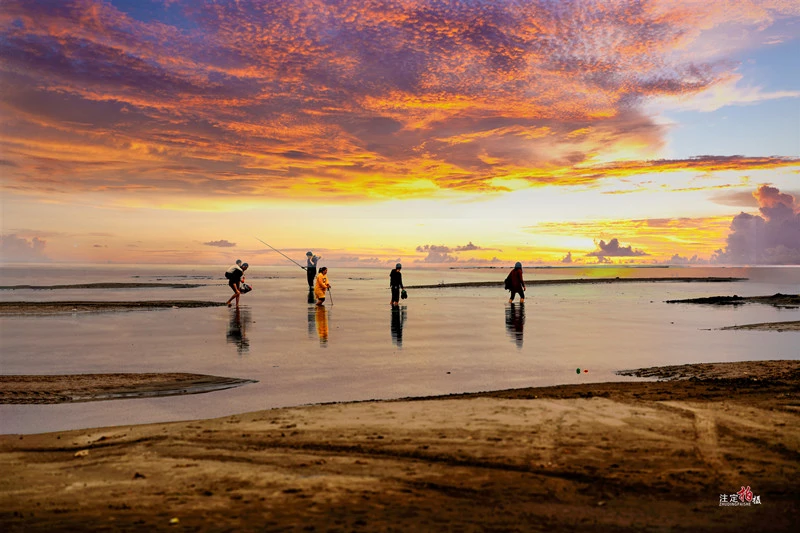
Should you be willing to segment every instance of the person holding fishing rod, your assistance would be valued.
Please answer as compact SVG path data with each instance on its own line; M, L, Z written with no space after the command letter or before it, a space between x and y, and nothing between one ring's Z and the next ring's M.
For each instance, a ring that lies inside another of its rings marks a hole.
M310 251L307 252L307 266L304 266L295 261L279 250L275 248L259 238L255 239L281 255L302 269L307 271L307 279L310 289L314 287L314 280L317 273L317 263L321 256L316 256Z
M307 258L307 264L305 268L307 274L307 278L309 289L313 289L314 285L315 278L317 274L317 264L320 257L315 255L314 255L312 251L308 251L306 254Z

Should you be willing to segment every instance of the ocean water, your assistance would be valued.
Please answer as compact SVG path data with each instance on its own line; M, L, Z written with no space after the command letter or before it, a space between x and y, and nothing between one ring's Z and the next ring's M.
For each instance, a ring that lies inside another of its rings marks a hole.
M389 308L388 269L328 268L333 291L324 309L309 305L305 273L297 267L252 267L246 277L255 289L242 297L239 310L222 307L61 315L0 317L0 374L64 374L130 372L183 372L252 379L259 383L198 395L54 405L0 405L0 433L33 433L71 429L207 418L269 408L326 402L397 398L560 384L629 380L614 373L618 370L669 364L800 358L800 332L719 331L724 326L762 322L800 320L800 311L752 304L733 308L663 303L667 300L719 295L752 296L800 292L800 268L642 268L600 267L525 269L525 280L626 277L746 277L747 281L728 283L652 283L530 286L524 306L507 304L508 294L499 287L410 289L399 311ZM201 285L189 289L0 290L1 301L114 300L226 300L231 293L222 274L227 266L169 265L29 265L0 268L0 285L46 285L103 282L186 282ZM406 286L471 281L502 281L508 269L427 269L408 264L402 272Z

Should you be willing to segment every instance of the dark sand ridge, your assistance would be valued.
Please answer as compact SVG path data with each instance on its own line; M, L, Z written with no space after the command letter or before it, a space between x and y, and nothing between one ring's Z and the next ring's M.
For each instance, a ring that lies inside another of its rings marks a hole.
M721 283L730 282L746 281L749 278L719 277L672 277L668 278L664 277L652 278L580 278L545 280L525 280L526 286L547 285L599 284L616 283L645 283L668 282L678 283L709 282L717 282ZM410 285L405 287L409 289L450 288L475 287L504 287L504 281L480 281L474 282L443 283L430 285Z
M175 300L154 300L152 301L68 301L46 302L0 302L0 316L27 315L47 315L61 313L75 313L121 311L166 309L179 308L191 308L224 306L226 303L209 301Z
M638 370L649 377L682 378L663 381L592 384L476 394L425 400L334 404L270 410L209 420L85 430L36 435L0 435L0 527L5 531L159 531L164 530L305 531L793 531L800 518L797 481L800 477L800 361L765 361ZM742 487L749 487L760 503L745 507L720 506Z
M69 403L131 398L196 394L231 388L257 382L253 380L183 373L117 373L113 374L43 375L0 375L0 404L46 404Z
M777 293L770 296L741 297L737 295L731 296L715 296L709 297L678 300L669 300L664 303L682 303L725 306L731 305L734 306L755 303L770 305L780 308L796 308L800 307L800 295L788 295Z
M721 330L746 330L769 331L783 332L786 331L800 331L800 321L788 321L784 322L760 323L739 325L718 328Z
M46 286L26 285L0 286L0 290L50 290L73 289L117 289L140 288L192 288L206 286L206 284L188 283L138 283L140 282L108 283L102 282L100 283L72 284L66 285L50 285Z

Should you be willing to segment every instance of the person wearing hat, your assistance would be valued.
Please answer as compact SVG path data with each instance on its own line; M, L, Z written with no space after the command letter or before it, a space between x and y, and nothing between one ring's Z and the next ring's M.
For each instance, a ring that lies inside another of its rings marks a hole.
M239 298L241 294L240 285L244 280L244 273L249 267L248 263L242 263L240 267L237 263L229 275L226 271L226 276L229 281L229 285L235 294L225 303L231 308L231 303L235 298L237 308L239 305Z
M401 263L397 263L394 269L390 273L391 302L391 306L395 307L399 305L400 295L401 290L404 289L401 271L402 267Z
M331 288L327 278L327 267L323 266L317 275L314 290L314 294L317 299L316 305L319 306L323 305L324 301L325 301L326 291Z
M511 291L509 303L512 303L514 298L517 293L520 295L520 303L524 303L524 292L526 288L523 276L522 266L520 262L517 262L513 270L511 271L506 279L506 289Z
M307 264L306 268L307 274L307 280L309 287L309 289L313 289L314 285L314 281L317 273L317 264L319 257L313 254L311 250L306 253L307 259Z

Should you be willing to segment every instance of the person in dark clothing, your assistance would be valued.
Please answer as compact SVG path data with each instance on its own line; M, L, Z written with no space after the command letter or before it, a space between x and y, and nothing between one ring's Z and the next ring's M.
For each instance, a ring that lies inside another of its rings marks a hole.
M509 303L512 303L516 294L519 294L520 298L520 303L524 303L524 292L526 288L523 276L522 266L520 262L517 262L513 270L511 271L506 279L506 283L507 289L511 291Z
M307 257L307 264L306 268L307 274L307 280L309 287L309 289L313 290L315 278L317 273L317 265L319 257L315 255L309 250L306 255Z
M399 306L400 294L401 290L404 289L401 272L402 265L398 262L395 268L390 273L391 302L392 307Z
M241 294L240 285L244 280L244 273L249 267L248 263L242 263L241 268L235 268L230 274L226 273L226 276L229 281L229 285L235 294L225 303L231 308L231 303L235 298L237 308L239 304L239 298Z

